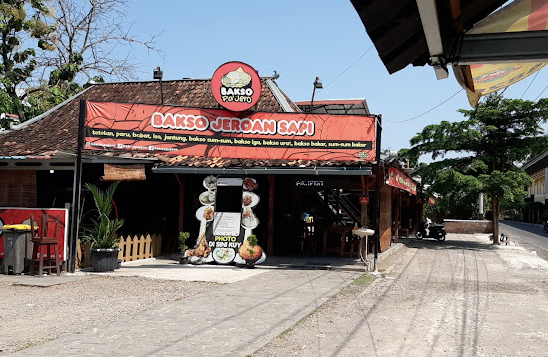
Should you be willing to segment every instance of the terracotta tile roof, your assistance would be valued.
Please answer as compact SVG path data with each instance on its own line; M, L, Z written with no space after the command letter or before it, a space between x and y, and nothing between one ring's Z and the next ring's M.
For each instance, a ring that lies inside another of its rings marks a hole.
M267 160L226 158L210 157L184 156L168 156L158 155L156 156L161 162L160 166L180 166L218 168L241 167L245 168L260 167L306 167L310 168L317 167L334 167L367 166L370 164L359 161L354 162L350 161L345 162L341 161L309 160Z
M50 159L60 152L76 153L79 110L79 99L115 102L152 104L159 104L161 100L159 82L146 82L111 83L95 85L66 104L23 128L0 135L0 160L31 158L39 158ZM367 165L360 161L355 162L295 160L259 160L186 156L168 156L138 152L85 150L84 154L107 157L118 158L159 159L158 166L167 167L181 166L206 168L253 167L273 167L277 168L292 167L300 168L331 167L358 167ZM219 106L212 95L209 80L180 80L162 82L164 99L164 104L208 108L218 108ZM284 112L283 108L263 78L261 98L253 110L272 112ZM283 97L294 111L299 111L298 107L280 90Z
M0 157L35 156L45 156L60 151L72 153L76 153L79 111L79 99L101 101L152 104L161 104L160 85L158 81L149 82L133 82L113 83L94 85L65 105L31 124L21 129L0 134ZM164 104L171 105L208 108L219 108L211 92L210 80L179 80L162 82ZM262 91L261 98L253 110L259 111L278 112L284 111L267 84L266 79L262 79ZM107 153L96 151L86 151L92 155L149 157L153 155L134 154L118 152Z

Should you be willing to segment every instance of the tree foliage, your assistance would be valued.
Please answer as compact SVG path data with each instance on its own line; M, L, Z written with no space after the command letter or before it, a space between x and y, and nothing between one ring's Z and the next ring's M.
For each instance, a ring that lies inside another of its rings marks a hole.
M21 122L40 114L61 103L85 88L90 81L104 82L104 78L121 80L136 79L138 70L131 52L134 46L143 46L148 50L161 53L154 45L155 36L143 41L131 34L132 23L125 21L125 16L129 0L12 0L0 2L0 113L9 113L18 114ZM0 121L0 128L9 129L9 121Z
M55 43L58 50L51 52L42 52L38 59L39 64L45 72L54 68L50 75L50 84L55 84L59 77L65 80L72 81L76 75L83 75L85 81L95 76L99 76L110 79L126 80L135 79L138 70L131 55L133 46L141 46L150 51L161 53L155 46L155 34L145 41L131 34L132 23L127 21L125 17L127 12L128 0L90 0L85 2L74 0L51 0L54 10L51 15L43 20L55 29Z
M8 104L6 109L19 110L13 114L18 114L24 121L24 113L20 97L17 92L17 87L26 82L32 75L37 65L36 56L37 48L48 51L54 49L52 38L53 28L47 25L43 20L49 16L49 11L44 1L36 0L12 0L0 2L0 86L10 99L12 103Z
M436 173L436 177L428 178L432 185L427 189L440 197L435 206L429 207L430 211L429 213L431 218L435 218L435 221L439 221L444 218L465 219L478 218L472 214L477 211L477 204L478 196L482 189L480 182L475 177L461 173L452 169L442 170Z
M474 209L479 192L487 193L490 197L493 211L495 242L498 242L498 216L501 200L509 204L521 201L527 194L524 189L532 179L518 166L546 149L548 141L540 125L548 120L548 99L542 99L537 102L515 99L507 99L497 94L489 95L475 110L459 110L467 119L460 122L443 121L439 124L427 126L410 141L411 149L401 149L400 155L417 164L421 155L430 154L434 163L418 165L417 173L422 179L424 184L430 185L429 192L437 194L440 198L440 203L450 215L462 217L468 212L469 218Z

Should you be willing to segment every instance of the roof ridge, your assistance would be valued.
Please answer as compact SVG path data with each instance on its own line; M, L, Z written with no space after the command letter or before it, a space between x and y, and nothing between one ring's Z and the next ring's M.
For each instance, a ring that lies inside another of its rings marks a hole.
M106 82L94 83L91 85L104 85L121 84L125 84L148 83L156 83L160 81L158 80L135 80L131 81L111 82ZM212 78L184 78L180 79L175 79L161 80L161 82L173 82L196 81L211 81ZM278 77L274 76L260 76L260 79L263 80L275 79Z
M59 109L83 94L89 90L93 86L90 86L70 97L64 101L58 104L47 111L35 117L21 123L17 125L12 125L10 129L2 132L3 133L8 133L14 131L20 130L40 120Z

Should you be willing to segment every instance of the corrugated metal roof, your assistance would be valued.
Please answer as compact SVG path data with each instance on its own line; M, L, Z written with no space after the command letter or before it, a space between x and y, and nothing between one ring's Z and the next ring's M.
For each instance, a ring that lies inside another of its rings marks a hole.
M389 73L394 73L404 68L410 64L417 66L423 66L428 63L430 57L420 16L418 10L416 0L351 0L352 3ZM508 0L463 0L459 1L445 0L436 0L441 37L445 39L459 38L461 31L467 31L476 23L504 4Z
M311 107L311 101L306 101L296 102L303 112L309 113L320 114L350 115L369 115L370 113L365 99L356 99L352 100L330 100L314 101Z

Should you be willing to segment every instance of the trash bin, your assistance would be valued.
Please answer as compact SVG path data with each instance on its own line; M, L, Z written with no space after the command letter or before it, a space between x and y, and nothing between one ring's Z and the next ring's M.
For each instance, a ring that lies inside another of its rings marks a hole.
M0 268L0 273L7 274L21 274L29 265L32 252L32 244L30 230L21 230L7 229L5 225L3 230L4 244L4 258L2 266Z

